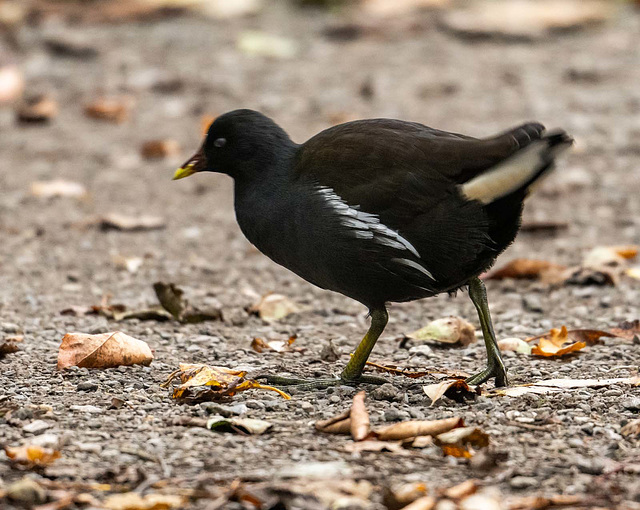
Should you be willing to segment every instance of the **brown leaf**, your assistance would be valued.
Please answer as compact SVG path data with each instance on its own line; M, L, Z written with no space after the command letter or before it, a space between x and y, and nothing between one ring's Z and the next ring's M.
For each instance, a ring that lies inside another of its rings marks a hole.
M462 379L455 379L451 380L446 380L440 383L423 386L423 390L428 397L432 400L431 405L432 406L444 396L446 396L458 402L462 402L468 398L474 398L476 394L480 394L478 389L473 389Z
M144 231L162 229L166 227L166 223L163 218L155 216L129 216L119 213L110 213L98 219L97 224L103 230L138 231Z
M172 315L178 322L192 324L212 320L222 320L222 310L216 309L202 310L189 305L188 301L183 297L183 291L172 283L156 282L154 285L154 290L159 301L162 307Z
M445 318L434 320L426 326L405 336L409 338L422 341L430 341L464 347L476 341L474 326L462 318L452 316Z
M62 370L70 366L76 366L88 368L107 368L128 365L140 364L149 365L153 359L153 355L148 345L144 342L120 332L112 332L102 334L92 335L77 333L68 333L62 340L58 356L58 370Z
M266 341L261 338L254 338L251 344L251 348L257 352L261 353L267 351L277 352L279 353L284 352L288 352L292 350L291 346L297 338L295 334L289 338L289 339L285 341L279 340L272 340Z
M462 418L445 418L447 419L424 421L410 421L393 424L382 428L375 431L377 438L382 441L402 440L419 436L436 436L452 429L465 426Z
M192 403L207 401L218 401L249 389L262 389L276 392L288 401L291 397L277 388L261 384L253 379L246 379L246 371L238 371L226 368L201 364L180 364L179 369L173 372L161 386L167 388L174 379L179 378L182 383L173 390L173 398Z
M368 437L370 433L370 419L365 404L365 390L359 392L354 396L350 414L351 426L351 434L354 441L361 441Z
M261 297L259 302L249 307L248 312L258 315L263 320L270 322L279 320L290 314L299 312L300 311L299 307L285 296L280 294L272 293L268 293Z
M29 468L46 466L52 463L61 456L60 452L52 449L40 447L41 446L25 444L19 447L5 447L5 452L7 456L13 463L22 465Z
M159 159L179 156L181 152L180 145L176 140L170 139L166 139L162 140L151 140L143 143L141 150L142 156L146 159Z
M569 336L567 328L563 325L560 330L555 328L551 329L549 333L538 337L534 337L526 340L528 342L538 339L538 344L533 346L531 354L546 357L559 357L580 350L587 346L586 342L578 340L568 345L564 345L572 340Z
M621 338L632 340L636 335L640 335L640 320L637 319L633 321L624 321L619 324L618 327L611 329L610 333L615 336Z
M99 98L85 106L85 114L89 117L96 119L117 123L121 123L128 119L131 102L129 98L119 97L113 97L111 98Z
M565 276L566 266L561 265L542 260L536 260L520 258L513 260L502 267L491 271L484 275L482 279L489 280L494 279L498 280L507 278L520 279L540 280L546 283L557 283L565 280Z
M20 336L9 336L4 338L0 343L0 359L3 359L6 355L14 353L20 350L17 344L23 341L24 337L19 335Z
M31 194L36 197L45 198L68 197L81 199L87 197L87 190L82 184L70 181L59 179L48 181L36 181L31 184Z
M427 495L429 491L424 483L420 482L414 482L410 483L406 483L400 486L386 489L383 496L384 497L383 501L386 508L390 510L399 510L405 507L409 504Z
M634 419L629 422L621 428L621 435L628 437L640 437L640 419Z
M478 428L470 427L460 427L439 435L434 438L434 443L442 448L444 454L449 456L469 458L475 454L473 448L482 448L488 446L489 442L489 436Z
M443 495L448 498L456 500L463 499L476 493L478 489L478 481L471 479L449 488L443 491Z
M28 123L43 123L48 122L58 115L58 104L53 98L43 95L31 98L20 105L17 111L17 118L19 122Z
M325 420L317 421L314 426L317 431L332 434L351 435L351 421L350 416L351 410L349 409L336 416Z

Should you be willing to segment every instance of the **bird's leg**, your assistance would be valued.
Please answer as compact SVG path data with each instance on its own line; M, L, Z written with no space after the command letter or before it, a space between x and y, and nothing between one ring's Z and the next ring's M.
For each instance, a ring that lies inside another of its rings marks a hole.
M353 385L358 383L383 384L388 381L379 377L362 375L367 360L378 339L384 330L388 321L388 315L386 308L382 307L371 310L372 323L369 329L344 369L339 378L327 378L312 380L269 375L259 376L255 378L265 379L267 383L279 386L293 386L298 389L323 389L331 386L344 385Z
M488 303L485 285L479 278L475 277L469 283L469 295L477 310L483 333L488 359L488 367L477 374L467 379L466 383L475 385L483 383L492 378L495 378L495 386L508 386L507 372L498 347L491 319Z

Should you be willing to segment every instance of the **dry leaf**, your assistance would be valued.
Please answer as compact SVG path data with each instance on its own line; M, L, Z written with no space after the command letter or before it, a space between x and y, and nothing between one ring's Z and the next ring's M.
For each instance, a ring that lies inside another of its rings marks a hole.
M266 293L260 300L260 301L249 308L247 312L256 314L263 320L270 322L279 320L290 314L299 312L300 311L299 307L285 296L280 294L272 293Z
M297 337L294 335L285 341L277 340L272 340L266 341L261 338L254 338L251 344L251 348L257 352L261 353L266 351L281 352L288 352L292 350L291 345L293 344Z
M635 386L640 386L640 376L627 378L595 379L553 379L538 381L534 383L506 388L500 388L492 390L488 395L501 395L514 397L532 393L535 394L544 394L556 392L568 389L583 388L591 387L592 388L604 387L617 384L625 384Z
M46 123L58 115L58 104L53 98L43 95L32 98L20 105L17 111L17 118L19 122L28 123Z
M71 366L76 366L88 368L107 368L138 364L149 365L153 359L153 355L148 345L144 342L120 332L110 332L102 334L92 335L80 333L69 333L64 336L59 351L57 369L61 370Z
M0 104L11 102L20 98L24 89L24 80L21 71L15 65L0 66Z
M433 321L426 326L405 336L409 338L421 341L430 341L460 346L464 347L476 341L475 332L475 328L468 322L461 318L452 316L447 318L438 319Z
M31 184L31 194L38 197L45 198L65 197L80 198L86 197L87 191L83 185L75 182L58 179L57 180L45 181L36 181Z
M350 418L351 422L350 426L352 438L356 441L361 441L368 437L370 433L370 422L369 415L366 409L365 402L365 390L359 392L354 396L350 414Z
M635 258L638 253L639 247L634 245L627 246L598 246L589 251L583 258L582 266L590 268L615 267L625 265L627 260Z
M498 341L498 346L501 351L512 351L525 354L531 354L532 348L530 344L523 340L519 338L511 337L513 338L506 338Z
M166 228L166 223L163 218L155 216L129 216L119 213L110 213L98 219L97 223L102 230L138 231L143 231L161 229Z
M289 59L295 57L298 51L298 46L293 40L279 36L258 31L245 31L240 34L237 41L237 46L240 51L248 55L266 57L280 59Z
M351 410L349 409L333 417L326 420L317 421L314 426L317 431L332 434L351 435L351 421L350 416Z
M621 435L628 437L640 437L640 419L634 419L629 422L621 428Z
M449 11L442 17L442 26L458 35L471 38L488 37L515 40L528 40L544 38L555 31L581 28L605 21L610 18L615 10L612 3L594 0L495 0L491 2L472 3L467 6Z
M637 319L633 321L624 321L618 325L618 327L610 329L610 333L616 337L623 338L628 340L632 340L635 336L640 335L640 320Z
M421 482L414 482L410 483L406 483L398 487L394 487L385 491L383 501L386 508L390 510L399 510L407 506L407 505L428 494L427 486Z
M177 320L182 323L189 324L193 324L213 320L222 320L222 313L220 309L208 309L204 310L191 306L183 296L183 291L172 283L156 282L154 285L154 290L159 301L164 310L168 312Z
M401 440L412 438L419 436L435 436L459 427L464 427L464 421L460 418L453 418L424 421L410 421L393 424L376 430L375 433L378 439L382 441Z
M554 328L550 330L549 334L539 338L538 344L533 346L531 352L534 355L546 357L558 357L578 351L587 346L585 341L577 341L565 346L565 344L570 341L566 327L562 326L560 330Z
M172 139L167 139L163 140L153 140L143 143L141 150L142 156L146 159L159 159L179 156L181 152L180 146L178 142Z
M413 371L395 366L389 365L384 365L368 361L367 360L366 366L372 367L380 371L393 374L395 375L399 375L415 379L424 377L432 372L427 371Z
M449 488L444 491L443 494L445 497L456 500L466 498L476 493L478 489L478 481L471 479Z
M6 355L14 353L19 351L18 343L22 342L24 338L23 336L8 336L0 341L0 360L4 358Z
M103 501L103 507L109 510L167 510L175 508L184 508L187 502L182 496L158 494L147 494L143 496L135 492L129 492L127 493L110 495Z
M484 275L482 279L489 280L494 279L498 280L507 278L518 279L528 279L533 280L538 279L546 283L557 283L562 281L566 278L565 273L568 267L542 260L536 260L520 258L513 260L502 267L491 271Z
M423 390L425 393L432 401L430 406L432 406L444 396L446 396L457 402L461 402L480 393L478 389L470 387L463 379L454 379L452 380L446 380L440 383L423 386Z
M22 465L29 468L46 466L52 463L61 456L60 452L49 448L44 448L40 446L27 444L17 447L5 447L5 452L7 456L13 463Z
M470 427L460 427L439 435L434 438L434 443L442 448L444 454L449 456L469 458L475 454L473 448L482 448L488 446L489 442L489 436L478 428Z
M206 428L213 430L224 432L232 432L244 435L261 435L271 428L272 428L273 424L264 420L248 418L238 418L234 417L230 418L226 418L221 416L216 416L209 419L206 424Z
M431 496L424 496L414 501L408 505L401 510L431 510L436 509L437 499Z
M263 385L254 380L245 378L247 372L233 370L222 367L210 366L202 364L180 364L178 370L174 371L162 385L162 387L168 387L175 378L179 378L182 383L173 390L173 398L192 403L204 401L216 401L253 388L275 391L288 401L291 397L280 390L271 386Z
M550 497L534 496L512 497L507 498L507 508L510 510L543 510L556 507L561 508L566 508L576 506L593 508L593 496L571 495L555 495Z
M112 98L101 98L96 100L85 106L85 114L92 118L117 123L121 123L128 119L131 102L129 98L117 97Z

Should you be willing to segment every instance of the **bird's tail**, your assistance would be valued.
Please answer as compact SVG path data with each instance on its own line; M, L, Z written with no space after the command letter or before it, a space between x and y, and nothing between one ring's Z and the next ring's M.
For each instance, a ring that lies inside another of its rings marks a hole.
M555 157L572 145L573 139L562 130L556 130L548 132L544 132L540 138L533 140L524 147L503 161L465 183L461 187L462 194L469 200L477 200L484 204L489 204L501 198L521 190L526 190L549 170L553 167Z

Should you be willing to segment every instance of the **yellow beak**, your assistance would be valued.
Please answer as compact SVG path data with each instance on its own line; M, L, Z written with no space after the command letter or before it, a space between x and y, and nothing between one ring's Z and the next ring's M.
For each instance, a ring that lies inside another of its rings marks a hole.
M184 178L194 174L196 171L193 164L190 164L183 167L177 169L175 173L174 172L173 180L176 180Z

